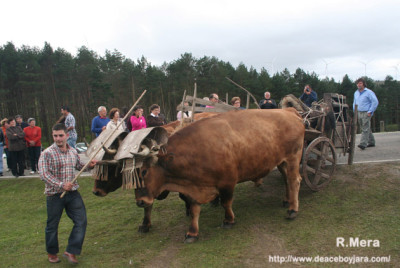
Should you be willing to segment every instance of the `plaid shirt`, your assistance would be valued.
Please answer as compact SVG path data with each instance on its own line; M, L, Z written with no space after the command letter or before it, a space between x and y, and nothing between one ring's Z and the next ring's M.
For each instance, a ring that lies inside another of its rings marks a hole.
M75 169L79 170L83 168L84 163L82 163L78 154L76 150L67 144L67 151L63 153L55 143L43 151L39 159L39 163L38 164L40 177L45 183L45 191L44 193L48 196L63 192L63 182L71 182L75 177ZM72 191L77 190L79 186L76 180L71 190Z

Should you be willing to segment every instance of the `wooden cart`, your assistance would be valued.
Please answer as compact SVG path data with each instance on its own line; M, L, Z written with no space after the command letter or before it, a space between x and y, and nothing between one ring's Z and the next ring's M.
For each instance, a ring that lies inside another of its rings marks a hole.
M348 164L352 164L353 159L356 128L356 118L352 119L350 107L346 102L346 97L336 93L325 93L322 100L315 104L310 108L293 95L287 95L296 104L283 107L294 106L302 116L306 126L306 130L304 144L304 149L301 166L301 174L306 184L314 191L318 191L327 186L332 179L337 163L337 154L348 155ZM202 99L196 98L196 86L195 88L194 97L184 95L183 99L193 105L184 107L182 104L177 107L177 111L208 112L225 112L238 109L226 104L216 104ZM206 105L215 106L212 108L205 108ZM202 108L195 105L202 105Z
M337 163L337 154L348 155L348 164L352 164L354 152L355 135L356 127L356 120L353 119L350 114L351 109L346 102L346 97L342 95L334 93L325 93L322 100L301 114L306 125L305 142L301 168L301 173L306 184L314 191L319 191L328 185L332 179Z

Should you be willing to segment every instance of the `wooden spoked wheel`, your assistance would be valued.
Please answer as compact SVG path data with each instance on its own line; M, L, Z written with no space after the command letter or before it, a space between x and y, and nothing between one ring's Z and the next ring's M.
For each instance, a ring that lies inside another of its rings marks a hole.
M332 179L332 177L335 171L337 158L335 148L330 139L324 137L320 137L313 140L307 147L304 152L302 162L302 170L303 178L306 184L314 191L318 191L322 189L327 186Z

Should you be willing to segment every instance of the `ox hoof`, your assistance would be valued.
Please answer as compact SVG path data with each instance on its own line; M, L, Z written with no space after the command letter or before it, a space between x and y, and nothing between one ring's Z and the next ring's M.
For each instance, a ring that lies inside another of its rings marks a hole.
M192 236L188 234L186 234L185 237L184 243L186 244L190 244L196 242L198 239L198 235L196 236Z
M227 222L223 222L222 226L221 227L225 229L231 229L235 224L235 222L231 223Z
M288 214L286 218L286 219L291 220L295 219L297 216L298 212L292 209L293 210L288 210L288 212L287 210Z
M138 232L142 233L146 233L149 232L150 228L150 226L142 225L140 226L139 227Z
M289 208L289 202L287 201L282 201L282 204L284 208Z

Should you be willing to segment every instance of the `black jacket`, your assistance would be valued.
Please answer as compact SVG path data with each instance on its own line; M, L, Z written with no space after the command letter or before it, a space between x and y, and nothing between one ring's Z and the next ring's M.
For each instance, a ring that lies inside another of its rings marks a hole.
M262 99L259 104L260 108L263 109L276 109L277 107L277 105L275 101L276 100L270 99L267 100L272 102L271 103L267 102L264 105L264 101L267 99Z

